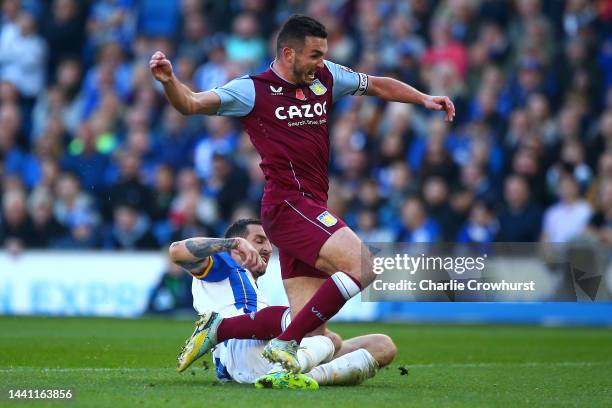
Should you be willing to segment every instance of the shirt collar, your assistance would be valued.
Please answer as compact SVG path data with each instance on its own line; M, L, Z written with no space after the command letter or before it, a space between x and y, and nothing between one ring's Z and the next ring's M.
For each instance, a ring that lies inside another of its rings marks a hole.
M276 62L276 59L274 59L270 64L270 68L273 73L278 77L284 81L292 85L294 85L296 86L297 84L288 80L281 75L275 70L273 66L274 62Z

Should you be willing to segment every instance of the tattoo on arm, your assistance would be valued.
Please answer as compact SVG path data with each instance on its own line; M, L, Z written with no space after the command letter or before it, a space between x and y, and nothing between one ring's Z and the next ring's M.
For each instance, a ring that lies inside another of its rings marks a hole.
M196 238L194 239L190 239L185 242L185 245L188 251L196 258L203 259L219 252L229 251L230 250L238 247L238 240L234 238L223 239L215 238Z
M192 238L183 241L186 250L194 259L174 260L175 263L191 273L197 272L201 270L206 259L210 256L216 253L226 251L237 248L240 242L235 238L224 239L214 238ZM176 242L171 245L171 247L180 245L182 243Z

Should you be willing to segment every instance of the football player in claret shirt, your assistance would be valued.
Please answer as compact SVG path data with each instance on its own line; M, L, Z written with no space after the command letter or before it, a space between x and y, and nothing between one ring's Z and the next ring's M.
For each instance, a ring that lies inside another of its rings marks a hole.
M260 164L266 180L261 210L263 228L271 242L278 247L283 281L291 307L292 321L279 336L268 343L262 354L271 361L279 363L288 371L298 372L297 347L307 333L324 333L326 321L336 314L345 303L374 280L371 255L356 234L336 215L327 209L328 175L330 148L328 115L335 101L347 95L365 95L376 96L384 100L422 105L426 108L445 112L446 120L452 121L456 112L449 97L427 95L395 79L359 73L324 59L328 48L325 26L307 16L295 15L288 18L279 31L275 59L268 70L259 74L238 78L221 87L208 91L195 93L175 77L171 63L162 52L156 52L149 61L152 74L163 86L166 96L172 105L183 114L220 115L238 117L262 159Z

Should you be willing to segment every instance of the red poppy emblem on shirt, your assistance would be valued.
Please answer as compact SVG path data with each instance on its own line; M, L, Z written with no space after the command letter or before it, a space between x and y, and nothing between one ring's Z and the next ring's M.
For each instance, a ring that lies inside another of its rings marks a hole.
M302 90L302 89L297 88L299 89L296 89L296 98L300 100L306 100L306 98Z

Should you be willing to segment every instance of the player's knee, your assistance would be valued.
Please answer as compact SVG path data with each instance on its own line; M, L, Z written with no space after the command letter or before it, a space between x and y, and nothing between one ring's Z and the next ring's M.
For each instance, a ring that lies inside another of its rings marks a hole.
M394 359L397 353L397 348L392 339L386 335L384 336L387 340L387 344L386 348L385 357L382 365L380 366L385 366L391 363Z
M364 289L372 283L376 276L373 271L373 265L372 256L366 248L367 253L363 254L359 263L353 265L344 272L349 275L350 275L353 280L357 281L362 289Z
M343 342L341 337L336 333L326 329L324 335L329 338L332 342L334 346L335 351L337 352L342 346Z
M360 264L356 269L353 277L357 279L360 282L362 290L363 289L370 285L374 280L376 276L373 271L373 259L372 255L368 249L364 245L363 247L362 254Z
M376 334L375 341L377 347L377 351L376 356L374 356L378 363L380 368L389 365L393 361L395 357L397 352L397 348L394 343L392 339L388 336L383 334Z

